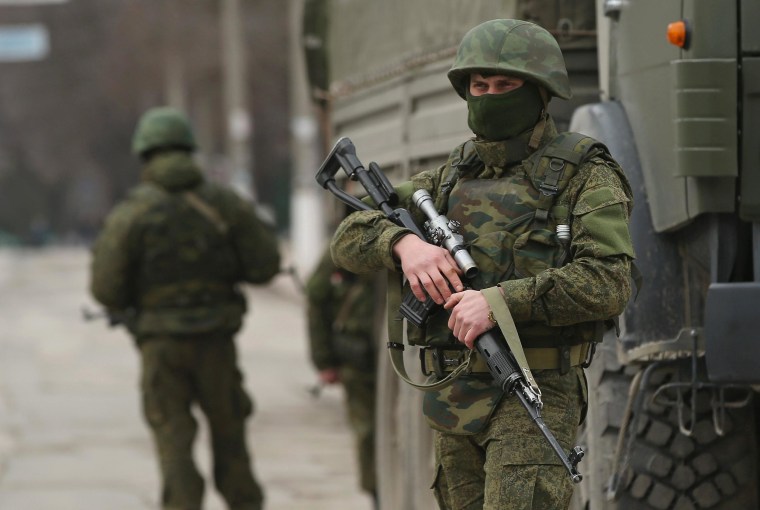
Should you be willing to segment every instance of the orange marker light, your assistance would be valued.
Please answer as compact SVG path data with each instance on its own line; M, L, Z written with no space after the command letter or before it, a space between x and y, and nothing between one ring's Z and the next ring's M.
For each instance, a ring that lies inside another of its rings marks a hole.
M686 21L678 21L669 24L667 28L667 36L670 43L684 49L688 49L689 41L689 28Z

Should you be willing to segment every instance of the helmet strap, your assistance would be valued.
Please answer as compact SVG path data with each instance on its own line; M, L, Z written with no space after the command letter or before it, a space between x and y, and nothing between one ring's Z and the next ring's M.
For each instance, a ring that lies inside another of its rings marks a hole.
M534 128L533 132L528 145L532 149L537 149L543 137L544 132L548 115L547 113L549 100L552 99L547 90L544 86L539 86L538 89L543 102L544 109L541 113L539 120Z
M535 126L532 134L528 144L528 147L534 150L538 148L543 136L545 129L548 115L545 108L541 113L539 120Z
M548 104L551 98L547 89L543 86L539 86L539 92L543 101L544 106L544 110L548 110Z

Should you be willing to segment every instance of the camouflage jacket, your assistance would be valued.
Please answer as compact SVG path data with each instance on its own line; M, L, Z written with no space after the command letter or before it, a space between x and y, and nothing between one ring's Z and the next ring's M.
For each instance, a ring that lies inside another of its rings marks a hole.
M536 324L559 328L580 323L604 320L621 314L631 293L630 262L634 254L628 227L632 196L627 180L605 159L592 157L580 165L565 189L555 200L569 211L571 229L570 262L560 267L546 267L542 270L505 271L517 259L505 249L506 245L482 245L479 237L500 235L516 226L509 224L515 211L533 211L540 192L533 187L529 177L536 152L529 152L526 144L476 143L478 153L485 165L459 177L444 208L449 210L449 217L462 222L465 240L470 246L474 257L483 270L485 287L499 286L520 332L521 328ZM333 258L341 266L353 272L373 271L384 268L399 271L398 263L392 255L392 245L409 231L392 223L380 211L361 211L353 214L339 225L331 244ZM461 146L454 150L448 163L434 170L421 172L399 187L401 205L416 214L418 223L424 221L410 200L413 190L427 189L437 203L453 158L461 152ZM558 135L552 123L548 122L539 150ZM464 187L471 188L464 194L457 194ZM504 282L492 278L506 275ZM512 232L516 238L522 231L518 229ZM508 247L513 250L514 238Z
M324 254L317 267L308 280L306 289L308 301L307 311L310 353L313 364L319 370L347 366L368 370L374 367L376 354L376 319L378 310L383 310L382 301L378 303L378 275L373 273L358 275L338 268L333 262L329 250Z
M452 167L464 152L464 144L453 150L447 163L435 170L422 172L398 187L402 206L413 212L419 225L424 220L411 202L411 194L419 188L430 192L439 210L462 223L462 233L471 253L481 269L475 288L500 286L525 347L545 347L547 338L554 344L587 341L588 328L581 327L614 317L621 313L630 295L631 260L634 255L628 228L632 194L624 175L613 161L593 154L578 166L562 192L555 198L549 223L540 230L530 227L540 195L531 178L537 156L558 134L550 121L546 127L538 150L530 152L527 141L531 134L506 142L475 142L476 151L483 165L463 168L449 194L442 191L448 186ZM409 231L394 224L377 211L363 211L352 214L338 226L331 245L334 261L349 271L400 270L391 250L394 243ZM503 397L502 391L480 377L462 376L446 389L425 393L423 411L432 427L452 434L473 434L484 428ZM429 322L419 343L426 345L459 345L447 327L444 313ZM553 229L561 217L570 225L569 262L563 265L557 258L558 244ZM534 371L535 378L546 394L562 396L564 389L554 383L556 370ZM571 371L582 379L582 369ZM414 336L413 326L410 332L410 343ZM389 331L393 322L389 316Z
M257 218L253 206L231 190L206 181L190 156L182 152L172 152L154 157L143 169L143 181L109 215L93 249L90 289L94 297L110 311L134 310L134 320L127 326L139 339L159 335L191 335L215 333L231 333L239 329L245 309L245 300L235 285L240 282L266 283L279 271L279 253L275 234Z

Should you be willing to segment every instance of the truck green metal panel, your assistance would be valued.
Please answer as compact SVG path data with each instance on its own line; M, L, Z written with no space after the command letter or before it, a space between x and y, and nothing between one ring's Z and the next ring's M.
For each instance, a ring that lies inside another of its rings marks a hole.
M741 132L746 134L747 138L742 144L740 153L742 178L740 182L740 214L742 219L746 221L760 222L760 193L756 193L760 188L760 153L757 149L757 133L760 133L760 34L757 29L757 21L760 17L760 2L749 0L744 0L739 4L741 10L740 29L742 77L741 83L742 117L740 127ZM760 259L755 264L756 271L760 271Z

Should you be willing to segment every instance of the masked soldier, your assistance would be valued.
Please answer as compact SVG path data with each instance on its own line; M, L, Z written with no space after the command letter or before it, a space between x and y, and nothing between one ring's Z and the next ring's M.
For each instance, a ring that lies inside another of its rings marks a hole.
M529 366L543 395L543 418L566 452L571 447L584 414L587 392L583 366L591 359L592 347L611 320L621 313L629 299L633 250L627 224L633 202L630 186L618 165L599 142L575 133L558 134L546 107L552 96L567 100L571 94L563 57L555 39L545 30L527 21L491 20L471 29L463 38L448 77L455 91L468 103L468 125L476 136L455 148L444 166L418 174L397 189L403 206L417 213L410 196L416 189L428 190L438 211L461 224L460 232L480 270L467 289L454 259L445 249L428 244L376 211L355 212L339 226L331 246L336 264L355 272L387 269L401 272L419 301L427 294L450 313L435 313L422 329L410 328L408 342L423 346L424 371L436 382L455 369L480 335L494 327L505 308L515 322ZM435 431L436 474L434 489L440 508L462 510L567 509L572 493L571 479L549 445L516 398L493 386L486 365L476 352L471 372L454 379L448 386L425 393L423 412ZM399 342L400 333L390 330L391 342Z
M355 274L334 266L328 249L307 282L308 314L308 327L311 359L319 374L320 383L325 384L341 383L344 387L349 420L355 438L358 461L361 488L375 500L376 492L374 443L375 437L375 427L376 339L377 321L373 319L381 307L377 307L378 295L378 279L376 274Z
M242 373L238 367L233 335L239 330L247 306L238 284L243 282L265 284L279 271L279 256L276 235L257 218L254 207L231 190L207 181L191 156L197 146L189 123L184 115L170 108L155 108L145 113L138 123L133 142L133 151L143 162L141 182L110 214L94 246L91 270L91 293L115 317L121 317L137 342L142 362L141 386L144 416L154 435L163 481L161 500L164 509L200 510L205 485L191 457L197 426L192 409L196 404L208 419L213 456L215 485L231 509L261 510L263 493L253 474L245 439L245 419L252 414L252 401L244 390Z

